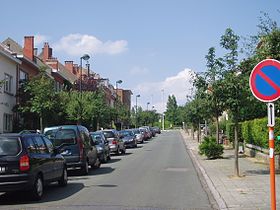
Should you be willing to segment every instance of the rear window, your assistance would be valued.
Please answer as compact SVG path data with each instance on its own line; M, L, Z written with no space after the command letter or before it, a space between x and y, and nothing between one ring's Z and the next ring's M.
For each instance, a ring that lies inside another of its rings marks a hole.
M20 144L18 138L14 137L0 137L0 156L13 156L17 155L20 151L21 149Z
M114 138L115 136L113 132L111 131L103 131L104 134L106 138Z
M63 144L69 145L70 144L75 144L76 142L76 135L75 130L71 129L54 129L52 130L46 131L45 134L52 142L54 145L55 146L59 146Z

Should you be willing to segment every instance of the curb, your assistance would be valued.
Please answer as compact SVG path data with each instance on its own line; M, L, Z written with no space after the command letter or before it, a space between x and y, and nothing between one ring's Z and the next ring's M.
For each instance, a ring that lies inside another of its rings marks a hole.
M189 152L191 154L191 158L192 158L194 163L196 164L200 171L203 176L204 179L213 196L217 203L220 210L228 210L228 208L224 200L220 194L216 189L211 179L206 172L202 165L200 164L192 150L189 146L186 140L185 135L182 130L181 133L181 134L183 138L186 148Z

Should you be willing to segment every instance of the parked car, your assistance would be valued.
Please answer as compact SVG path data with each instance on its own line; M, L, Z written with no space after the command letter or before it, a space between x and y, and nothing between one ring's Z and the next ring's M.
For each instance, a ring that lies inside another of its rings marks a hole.
M103 133L104 132L98 131L94 132L90 132L90 133L92 144L96 146L98 154L98 156L101 162L104 163L109 162L107 161L111 159L110 152L109 141L108 141Z
M117 130L113 129L108 129L106 130L102 130L103 133L109 142L109 145L111 153L115 153L115 154L119 155L120 153L125 154L126 150L123 140L121 139L120 138Z
M161 129L158 127L152 127L152 129L156 132L154 133L161 134Z
M137 144L136 137L132 130L121 130L120 132L119 130L120 137L124 142L125 147L128 148L128 147L135 148L137 147Z
M139 128L135 128L134 130L133 128L133 132L135 135L137 143L144 143L144 135L140 130Z
M75 169L79 168L81 173L86 176L89 172L89 164L92 168L95 167L100 167L100 162L97 155L97 150L95 146L91 144L90 135L88 130L86 127L79 125L63 125L59 126L49 127L44 129L44 134L52 141L55 146L62 146L63 150L62 155L66 158L67 169Z
M140 131L143 135L144 140L146 141L150 139L150 136L147 129L145 128L140 127L139 129Z
M146 133L147 137L147 140L151 139L153 136L152 132L151 131L148 127L145 126L144 128L144 126L139 128L142 130L144 129Z
M25 191L29 191L28 194L35 200L39 200L42 198L44 190L44 186L49 183L57 181L60 186L66 186L68 179L67 177L66 162L63 156L59 152L59 148L55 148L50 140L41 134L31 133L27 134L24 133L20 134L0 134L0 192Z

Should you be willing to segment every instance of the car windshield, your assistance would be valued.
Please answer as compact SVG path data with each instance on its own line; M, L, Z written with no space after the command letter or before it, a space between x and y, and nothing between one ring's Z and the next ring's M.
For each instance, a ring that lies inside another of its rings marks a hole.
M91 134L92 139L99 144L102 143L101 134Z
M119 132L121 133L120 134L124 136L133 136L133 132L132 131L124 130Z
M134 132L136 134L140 134L140 130L139 129L135 129Z
M14 137L0 137L0 156L12 156L17 155L20 151L20 144L18 138Z
M104 134L106 138L114 138L115 136L113 132L111 131L103 131Z
M45 134L52 142L54 145L55 146L59 146L63 144L67 144L65 145L71 144L75 144L76 142L76 135L74 130L72 129L51 129L53 130L46 131Z

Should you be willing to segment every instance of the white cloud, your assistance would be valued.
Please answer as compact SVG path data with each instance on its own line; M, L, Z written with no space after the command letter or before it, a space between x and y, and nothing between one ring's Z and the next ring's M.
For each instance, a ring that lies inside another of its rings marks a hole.
M184 69L175 76L167 77L164 81L151 83L143 83L138 85L133 91L135 95L139 94L142 96L138 100L139 105L145 110L147 102L149 102L154 105L156 110L161 113L165 110L167 100L169 95L175 95L178 105L184 105L187 100L187 95L191 94L192 85L191 80L194 71L190 69ZM134 101L133 97L131 101ZM163 99L164 96L164 101Z
M129 72L129 74L133 76L146 75L150 72L149 71L147 68L143 67L136 66L132 68Z
M69 34L69 35L62 37L59 41L59 42L54 44L54 49L59 51L63 51L73 56L80 56L80 55L85 53L92 54L112 54L110 55L122 53L127 50L127 41L125 40L110 41L103 42L94 36L90 35L82 34Z

